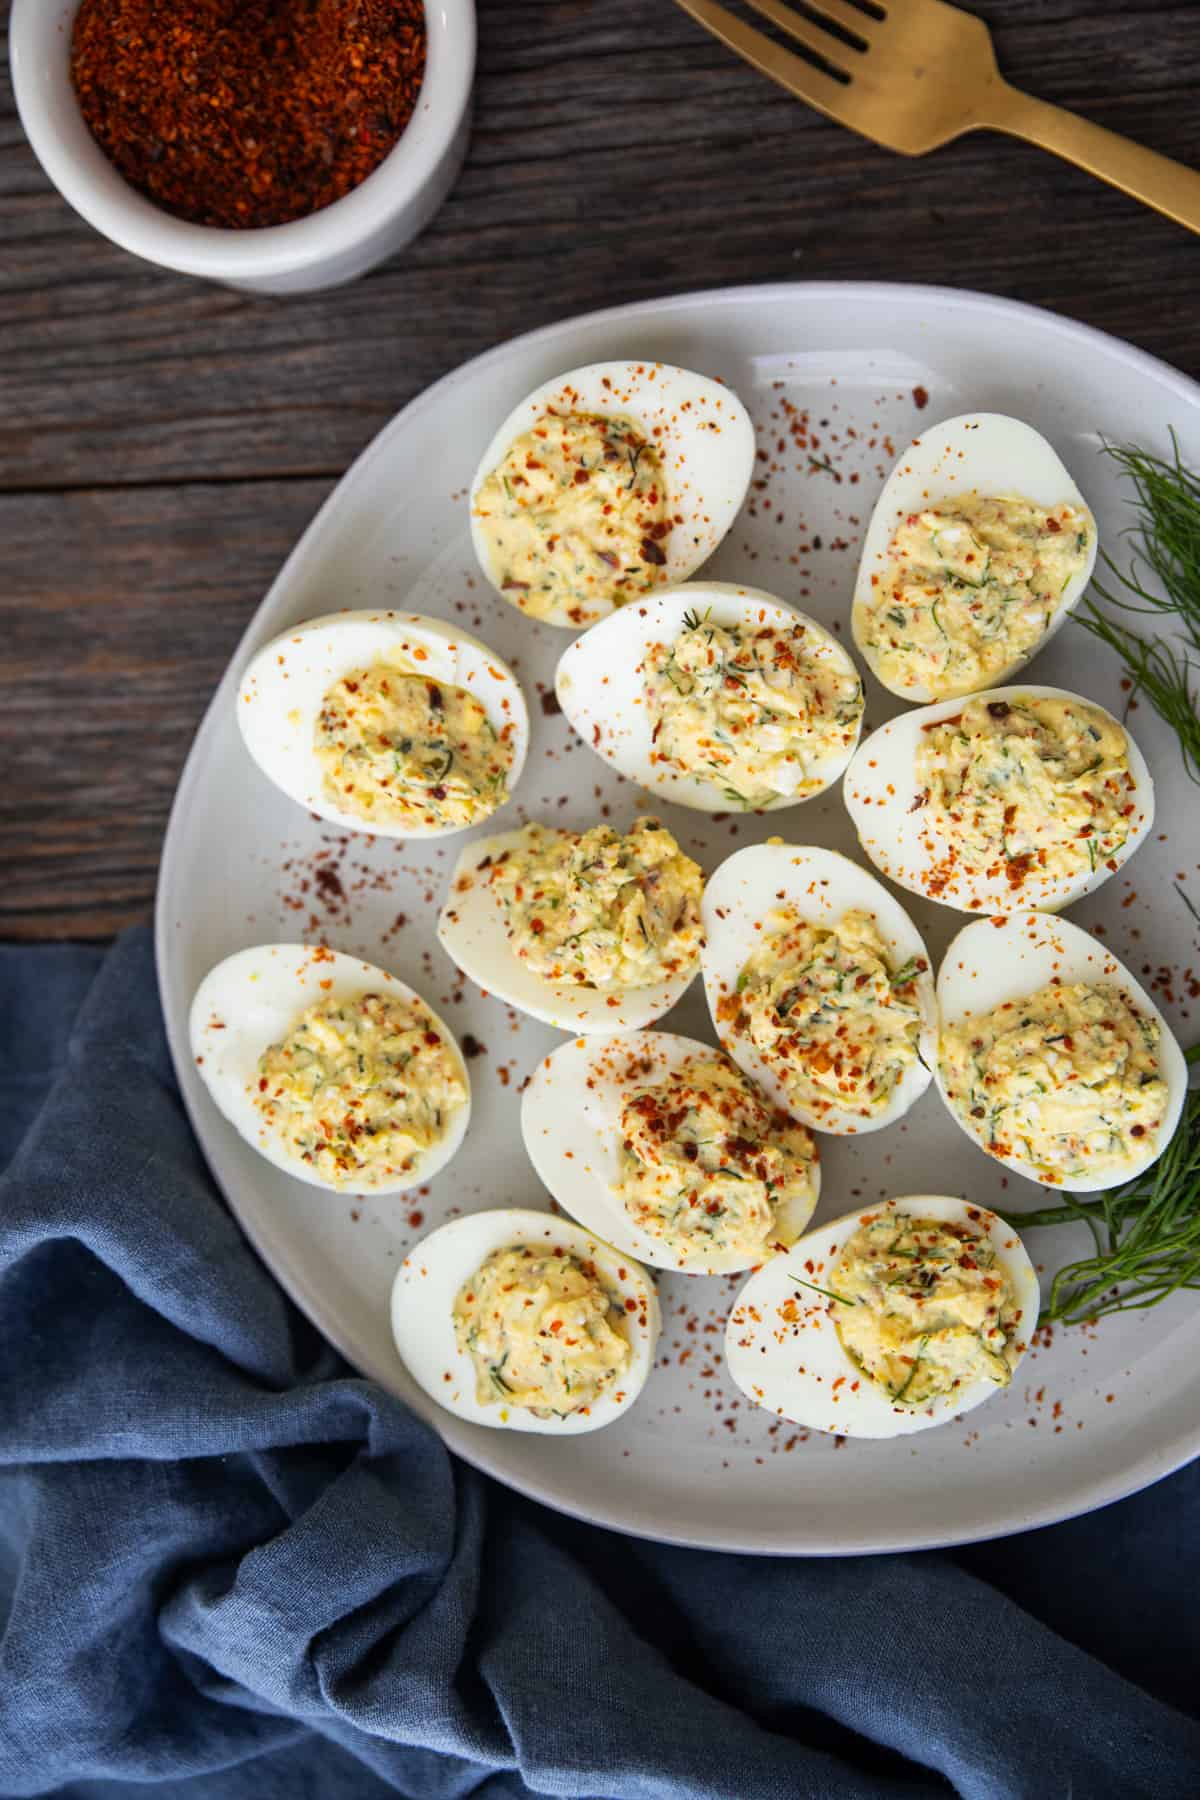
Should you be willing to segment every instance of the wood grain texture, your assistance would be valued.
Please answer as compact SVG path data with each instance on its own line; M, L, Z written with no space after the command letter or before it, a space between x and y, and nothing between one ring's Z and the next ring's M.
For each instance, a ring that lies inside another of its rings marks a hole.
M594 306L746 280L859 277L938 281L1023 298L1108 329L1200 376L1199 242L1073 169L1021 144L981 134L916 163L893 157L816 116L738 62L665 0L481 0L476 129L461 181L431 229L400 258L340 293L273 301L240 296L139 265L85 227L49 187L23 138L5 79L0 91L0 603L4 618L5 705L0 710L0 935L103 937L148 910L172 786L210 690L269 580L329 485L397 408L464 358L522 331ZM977 0L1011 81L1200 167L1200 36L1194 4L1128 0Z

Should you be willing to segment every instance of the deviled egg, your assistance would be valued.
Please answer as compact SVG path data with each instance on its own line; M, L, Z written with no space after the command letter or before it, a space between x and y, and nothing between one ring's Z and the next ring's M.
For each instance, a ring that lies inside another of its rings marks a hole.
M611 1033L650 1024L677 1002L699 969L703 873L657 820L641 817L624 833L604 823L580 833L537 824L472 842L460 855L438 923L438 940L459 968L482 988L532 1016L566 1031Z
M583 740L621 774L679 804L701 811L770 810L795 804L823 791L841 774L857 743L863 712L862 684L849 654L815 621L760 590L723 584L690 583L628 605L572 643L559 662L555 686L562 709Z
M652 1367L661 1322L657 1297L646 1270L575 1224L543 1212L503 1208L458 1218L430 1233L407 1254L392 1285L391 1320L396 1347L409 1372L429 1397L457 1416L480 1425L554 1435L574 1435L613 1423L634 1404Z
M1070 475L1051 445L1031 426L1002 414L978 413L955 417L928 429L905 450L885 484L867 528L853 599L852 626L855 642L881 684L904 699L922 704L1000 685L1026 664L1062 624L1088 585L1097 552L1096 523Z
M470 1115L470 1085L464 1060L449 1028L411 988L374 964L319 946L271 944L236 952L212 969L197 989L188 1024L195 1065L220 1111L251 1146L286 1173L319 1187L380 1194L403 1191L429 1179L449 1161L464 1138Z
M916 1195L887 1200L818 1227L749 1279L738 1294L726 1329L726 1359L732 1379L755 1403L800 1425L848 1437L881 1438L910 1434L960 1416L1009 1385L1036 1329L1040 1300L1037 1276L1018 1234L995 1214L958 1197Z
M607 1037L574 1038L545 1058L527 1083L520 1118L527 1152L540 1178L564 1210L617 1248L651 1265L691 1273L721 1273L748 1268L793 1243L810 1219L819 1191L818 1149L808 1131L760 1095L736 1065L709 1044L665 1032L645 1031Z
M470 490L471 529L476 555L487 579L505 599L532 618L579 630L666 582L683 582L717 549L745 499L755 455L754 429L744 406L730 389L704 376L657 362L590 363L539 386L500 425L484 453Z
M885 876L903 886L960 911L1001 913L1017 905L1052 911L1068 906L1107 879L1134 853L1155 819L1153 782L1141 752L1122 724L1092 701L1056 688L1022 686L993 689L902 714L873 733L858 749L846 773L843 797L864 851Z
M425 616L387 611L348 611L313 619L277 637L255 654L242 680L237 703L237 719L248 750L268 778L305 809L345 827L382 836L421 837L448 835L483 821L507 802L519 779L528 749L529 722L523 693L513 671L483 643L447 624Z
M1062 919L1034 911L970 923L950 943L936 985L941 1022L937 1085L953 1117L980 1148L1029 1180L1083 1192L1117 1186L1142 1172L1163 1152L1175 1130L1186 1093L1187 1071L1184 1056L1160 1012L1122 963L1091 935Z
M705 936L702 965L708 1004L719 1039L730 1056L780 1107L813 1129L843 1135L876 1131L905 1113L929 1084L938 1041L932 967L920 936L903 909L874 876L837 852L772 842L738 851L721 865L707 884L702 910Z

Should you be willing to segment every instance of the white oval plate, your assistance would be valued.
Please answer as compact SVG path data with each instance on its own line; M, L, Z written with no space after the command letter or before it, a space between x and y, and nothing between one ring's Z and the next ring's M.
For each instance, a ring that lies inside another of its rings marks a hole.
M1132 440L1165 452L1173 425L1187 461L1200 462L1200 389L1159 362L1096 332L1019 304L954 291L862 283L740 288L615 309L547 328L494 350L435 384L379 434L314 520L251 623L203 722L180 783L165 844L157 906L158 967L168 1030L186 1104L216 1177L247 1234L286 1289L354 1365L412 1403L467 1460L542 1502L621 1530L679 1543L772 1553L851 1553L959 1543L1046 1523L1130 1493L1200 1452L1192 1372L1200 1355L1200 1314L1190 1296L1086 1330L1059 1331L1026 1359L1014 1388L964 1420L900 1443L847 1443L797 1430L748 1405L719 1360L724 1321L740 1278L659 1277L665 1319L657 1369L627 1419L570 1445L470 1426L435 1408L405 1375L392 1343L387 1300L397 1265L414 1237L463 1209L549 1203L521 1147L517 1093L523 1077L562 1038L464 984L437 944L433 930L448 871L462 843L370 841L316 821L277 792L248 760L234 722L234 693L249 656L275 633L335 606L392 606L444 617L483 638L517 669L533 712L531 755L514 803L480 829L504 830L530 816L582 829L607 807L618 824L655 809L704 866L781 828L778 816L710 817L649 800L577 743L563 718L542 713L565 634L525 619L494 595L472 562L465 492L487 433L526 392L563 369L604 358L655 357L726 378L753 412L764 457L748 506L705 573L770 589L850 640L848 615L860 534L886 473L907 436L968 407L1002 409L1030 421L1055 444L1094 509L1113 553L1130 514L1100 439ZM213 962L250 943L316 935L392 970L430 1001L474 1057L472 1131L452 1167L426 1190L384 1202L329 1195L290 1179L257 1156L215 1111L188 1057L186 1021L194 989ZM1159 967L1196 962L1197 927L1173 885L1182 874L1200 906L1195 829L1183 840L1197 803L1166 727L1143 705L1135 725L1158 786L1160 826L1124 870L1072 911L1151 985ZM990 1208L1039 1205L1040 1189L1009 1176L964 1138L931 1088L903 1122L874 1137L822 1140L822 1218L898 1193L962 1191ZM1120 715L1125 702L1115 661L1074 625L1031 665L1030 679L1088 694ZM786 815L789 836L857 854L838 787ZM960 914L903 895L935 958L962 923ZM1086 1246L1072 1228L1032 1236L1031 1254L1050 1271ZM710 1040L699 982L662 1027ZM1186 1045L1200 1033L1179 982L1154 994ZM868 727L894 715L901 704L868 680Z

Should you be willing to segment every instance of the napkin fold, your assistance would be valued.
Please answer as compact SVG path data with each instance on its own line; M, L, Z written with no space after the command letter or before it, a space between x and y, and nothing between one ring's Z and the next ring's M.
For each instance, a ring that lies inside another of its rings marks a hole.
M653 1546L576 1523L509 1494L456 1460L402 1402L352 1373L277 1288L220 1201L183 1112L162 1033L148 933L132 931L106 954L82 948L0 949L0 1793L7 1795L182 1795L237 1800L556 1795L634 1800L758 1800L962 1794L976 1800L1194 1796L1200 1789L1196 1672L1200 1653L1200 1465L1087 1519L964 1551L875 1558L764 1560Z

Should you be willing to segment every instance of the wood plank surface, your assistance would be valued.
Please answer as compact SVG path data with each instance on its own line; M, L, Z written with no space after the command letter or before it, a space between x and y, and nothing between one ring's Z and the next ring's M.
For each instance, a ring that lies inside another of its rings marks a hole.
M739 63L666 0L482 0L475 130L464 174L436 222L403 256L346 290L279 301L245 297L140 265L89 230L51 189L23 138L6 78L0 81L0 598L4 640L0 756L0 936L101 938L148 912L172 787L208 696L256 602L316 505L377 428L432 380L484 348L537 325L604 304L742 281L857 277L936 281L1020 297L1101 326L1200 376L1200 241L1031 147L980 134L916 163L895 157L823 120ZM1200 167L1200 17L1192 0L977 0L1011 81Z

